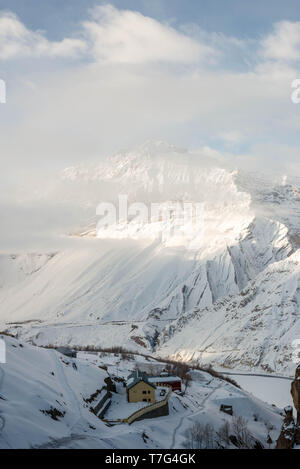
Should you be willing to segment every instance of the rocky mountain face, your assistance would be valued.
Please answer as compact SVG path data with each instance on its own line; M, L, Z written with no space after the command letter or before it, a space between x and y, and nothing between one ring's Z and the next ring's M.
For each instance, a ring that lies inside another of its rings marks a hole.
M291 449L296 446L300 445L300 364L296 369L295 374L295 378L291 386L291 392L293 399L294 404L296 411L296 421L294 420L293 413L293 408L289 406L285 408L285 415L284 422L282 426L281 432L277 441L276 449Z
M38 344L109 345L117 343L131 349L148 350L159 355L219 366L290 374L295 366L292 360L293 340L300 338L299 308L300 300L299 246L300 232L300 185L297 180L246 173L229 167L228 163L206 150L193 154L164 143L148 143L135 150L122 153L94 167L67 168L60 177L70 193L76 193L76 204L81 200L76 189L86 187L95 189L89 203L95 209L99 202L115 203L118 212L118 194L128 195L129 215L126 220L118 219L107 227L96 231L97 217L71 236L81 241L76 246L43 256L37 254L13 257L4 253L0 260L0 326ZM153 201L161 208L173 201L180 204L200 204L202 209L183 230L173 233L184 221L183 214L171 213L167 221L163 218L142 220L132 204L143 203L148 209Z
M300 365L298 365L298 366L295 373L295 378L293 382L292 381L291 392L295 408L297 413L297 424L300 428ZM300 444L300 434L299 436L299 440L298 444Z

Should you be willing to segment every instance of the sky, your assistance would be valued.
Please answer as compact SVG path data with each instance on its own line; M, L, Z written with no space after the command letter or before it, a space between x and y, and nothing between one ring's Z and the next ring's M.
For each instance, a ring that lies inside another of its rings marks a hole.
M0 105L0 180L3 191L2 203L12 207L26 185L34 191L34 180L46 181L66 166L98 160L123 148L133 147L147 140L162 140L191 149L212 148L240 165L251 169L276 170L285 174L300 174L299 152L300 138L300 105L291 102L292 82L300 76L300 13L298 1L260 0L250 2L234 0L118 0L107 2L84 0L26 0L0 0L0 79L5 80L7 89L7 103Z
M290 0L286 2L279 0L265 0L249 2L240 0L116 0L109 3L119 9L126 9L139 12L146 16L152 17L161 22L171 22L177 26L183 23L194 22L207 31L213 32L217 31L227 35L233 35L239 37L244 37L258 35L263 35L271 31L273 23L284 20L300 21L299 0ZM50 0L41 1L35 0L0 0L0 10L9 10L15 12L30 29L39 29L47 31L47 36L52 39L59 39L64 37L66 33L70 34L87 15L87 10L98 4L105 3L92 0Z

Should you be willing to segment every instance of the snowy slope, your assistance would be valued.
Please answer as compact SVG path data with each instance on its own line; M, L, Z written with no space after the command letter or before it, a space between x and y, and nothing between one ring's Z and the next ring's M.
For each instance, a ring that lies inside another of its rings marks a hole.
M251 196L251 203L253 208L257 214L263 217L276 220L285 225L289 231L289 235L293 243L295 248L299 248L300 244L300 177L288 177L284 175L279 176L269 175L264 175L256 173L246 173L240 170L236 176L236 184L242 190L246 190Z
M0 433L0 448L26 448L32 446L41 445L54 439L62 439L78 433L82 435L93 432L89 426L96 422L100 431L105 432L105 426L92 415L82 399L87 398L97 389L104 385L104 378L108 375L102 370L85 365L80 363L76 371L72 366L73 361L51 350L38 349L4 336L0 336L6 342L7 356L7 363L1 365L0 374L0 394L1 398L0 415L2 426ZM55 420L43 412L48 411L53 407L65 415Z
M105 185L105 198L108 194L117 195L112 191L107 192L109 184L120 193L126 193L131 197L136 196L149 198L152 202L154 195L156 200L177 199L187 196L199 198L199 192L203 191L198 183L205 182L204 175L218 168L220 173L222 169L214 156L207 149L195 154L163 142L153 142L149 141L136 148L121 152L105 160L98 165L82 165L66 168L61 175L62 180L66 182L72 182L76 184L98 182ZM206 186L211 190L208 179Z
M292 340L299 338L300 268L300 252L298 251L287 259L272 264L260 274L237 295L216 302L212 308L194 310L166 328L163 332L161 342L165 344L160 348L162 354L171 354L186 360L197 360L201 362L220 364L229 367L242 367L248 369L258 368L271 372L278 371L292 375L295 365L290 358Z
M8 256L4 254L0 255L0 290L18 284L22 281L27 277L38 271L52 258L54 254L43 254L34 253L30 254L12 254Z
M203 424L209 422L217 432L226 420L230 422L233 418L219 411L220 403L232 405L236 416L242 416L248 420L248 427L253 437L264 445L269 431L274 442L279 434L282 419L279 409L263 403L246 392L241 390L222 380L203 372L193 372L193 380L184 397L173 394L169 402L170 416L136 422L131 425L123 424L110 427L105 424L89 411L89 406L85 401L90 395L103 386L107 372L97 366L106 365L111 378L125 376L135 367L135 360L122 360L121 356L109 354L104 355L94 364L81 360L68 358L54 351L31 346L5 336L0 337L6 341L7 351L7 363L0 366L0 448L151 448L182 448L184 443L186 430L197 421ZM59 410L63 414L54 420L45 412L52 408ZM154 360L138 357L138 364L153 365Z
M158 230L166 227L152 222L139 226L133 217L128 223L118 222L97 239L95 230L97 219L73 236L79 238L77 246L47 255L2 255L0 259L0 330L7 330L37 344L110 346L115 343L136 350L148 349L155 353L215 363L231 367L257 368L288 373L291 368L291 341L299 336L298 278L300 201L298 181L277 180L261 175L235 171L207 150L197 153L188 152L160 142L148 142L137 149L119 154L96 166L67 168L60 177L78 203L77 188L84 186L94 191L93 196L83 203L90 205L103 201L117 201L118 193L128 194L130 202L157 202L161 204L173 201L200 203L204 206L201 235L193 227L179 239L165 241L156 236Z
M206 252L167 248L157 243L107 242L92 240L86 242L81 250L58 253L40 270L8 290L5 295L0 296L2 328L15 327L22 334L40 344L70 344L86 345L93 344L109 346L114 342L114 336L123 345L136 348L137 344L129 338L140 336L147 347L153 347L156 335L165 327L167 321L179 320L193 308L211 308L220 299L237 294L252 280L270 264L288 256L291 251L285 228L274 222L264 223L260 220L255 220L243 233L235 245L229 246L211 256ZM130 335L133 321L136 327Z

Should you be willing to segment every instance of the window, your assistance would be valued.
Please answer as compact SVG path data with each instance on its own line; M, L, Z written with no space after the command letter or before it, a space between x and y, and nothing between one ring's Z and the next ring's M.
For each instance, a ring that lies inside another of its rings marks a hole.
M147 399L143 399L143 402L147 402Z
M150 391L148 389L148 394L150 394Z
M146 391L144 389L143 394L146 394Z

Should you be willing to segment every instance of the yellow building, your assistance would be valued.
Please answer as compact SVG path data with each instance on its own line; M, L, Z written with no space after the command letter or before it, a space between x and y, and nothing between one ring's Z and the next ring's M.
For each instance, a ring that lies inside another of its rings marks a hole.
M155 392L156 386L148 381L147 375L139 371L135 371L129 375L126 388L127 392L127 399L129 403L141 402L156 403Z

